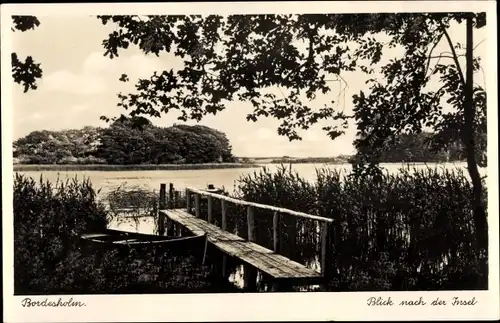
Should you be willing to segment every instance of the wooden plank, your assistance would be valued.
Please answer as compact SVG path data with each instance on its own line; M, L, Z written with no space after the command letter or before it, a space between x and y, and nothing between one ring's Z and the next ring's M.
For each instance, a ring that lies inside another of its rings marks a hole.
M191 223L199 227L199 228L215 234L229 237L234 238L232 239L238 238L238 240L242 240L244 239L227 231L223 231L219 228L213 225L211 225L203 221L193 221L189 223Z
M312 269L308 268L301 264L291 260L281 255L275 253L270 250L263 247L257 244L245 242L245 246L241 248L248 248L259 254L263 258L272 258L271 262L278 262L280 267L285 267L289 268L294 271L297 275L306 276L320 276L320 273Z
M283 268L288 268L294 272L294 276L301 277L321 277L320 273L312 269L306 267L300 264L282 256L274 254L270 255L264 255L264 257L271 258L273 262L277 262Z
M243 241L244 239L240 237L229 232L223 231L219 228L200 219L193 218L189 219L183 218L179 222L189 228L195 227L200 230L206 231L209 235L209 239L215 238L221 240L232 240Z
M265 272L276 278L283 277L297 276L297 271L292 268L285 266L283 266L281 262L277 261L272 255L271 251L264 254L257 251L253 247L254 244L251 244L247 242L233 242L233 245L240 249L245 251L243 254L245 258L248 258L249 262L253 265L257 264L256 267L259 268L264 268L268 269L273 268L277 268L281 271L281 275L273 275L269 272ZM272 256L268 257L270 255Z
M273 279L318 279L322 277L315 271L305 268L300 268L300 270L285 265L271 254L262 254L255 251L248 247L249 243L244 241L242 242L236 242L216 244L216 247L229 254L260 270L265 273Z
M250 248L256 253L260 254L262 258L268 258L272 259L271 261L279 263L279 267L285 267L289 268L299 275L306 276L320 276L320 273L312 269L308 268L301 264L291 260L281 255L275 253L270 250L263 247L257 244L253 243L246 243L245 248Z
M174 220L177 219L186 218L190 218L194 217L186 212L187 211L176 209L172 209L174 210L161 210L161 212L165 213L170 218Z
M265 268L265 272L269 275L276 278L283 277L289 277L290 274L275 266L270 266L266 264L263 265L261 260L258 258L256 253L249 249L243 249L238 245L233 242L221 242L214 245L219 249L225 253L233 257L238 258L245 262L258 268L258 267Z
M212 230L207 230L202 227L199 228L209 234L209 239L214 242L217 241L245 241L241 237L225 232L219 232Z
M168 215L170 218L174 217L179 218L183 218L189 215L190 216L192 216L185 211L181 212L179 212L179 209L174 209L172 210L161 210L165 213L168 213Z
M253 252L250 250L242 249L242 248L238 246L235 242L231 241L219 241L216 245L218 248L225 252L232 257L240 258L244 256L244 255Z
M209 224L205 221L201 219L194 218L193 216L180 213L176 210L171 210L173 211L168 211L168 216L171 220L181 224L190 230L199 230L207 232L209 235L209 239L214 241L217 240L234 240L243 241L243 238L238 236L222 230L214 225Z
M197 232L198 235L201 232L208 232L210 240L239 240L243 241L243 238L232 234L228 232L223 231L215 226L207 223L207 222L201 219L194 218L193 216L185 213L183 215L184 210L179 213L179 210L169 210L168 212L165 210L169 219L178 223L184 226L192 232Z
M168 212L167 217L172 221L184 226L196 235L200 235L204 234L204 231L199 229L198 226L194 225L189 221L191 220L181 217L180 218L176 212Z
M258 244L246 241L242 241L246 243L242 244L239 245L242 245L242 248L247 248L253 250L253 252L261 254L275 254L273 251L259 245Z
M262 249L256 247L257 245L251 243L235 241L231 244L237 248L241 249L239 257L244 261L248 262L274 278L301 277L305 278L310 277L321 277L320 273L312 269L310 269L298 263L292 261L284 257L271 252L268 250L264 253L258 252ZM270 268L279 268L287 274L277 276L268 270Z

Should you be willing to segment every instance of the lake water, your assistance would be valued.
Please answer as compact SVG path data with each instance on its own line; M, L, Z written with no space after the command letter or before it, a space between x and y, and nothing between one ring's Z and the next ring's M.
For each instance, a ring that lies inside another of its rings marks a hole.
M140 187L146 189L158 191L161 183L173 183L175 188L179 190L187 187L206 188L209 183L230 191L234 188L236 182L240 176L259 172L260 167L254 168L190 170L128 171L43 171L18 172L38 180L42 176L54 183L57 179L64 180L76 177L80 179L89 178L95 189L100 189L102 195L118 186ZM332 165L316 164L292 164L292 169L297 172L308 181L315 182L316 174L316 169L325 167L348 173L353 169L349 164ZM113 221L109 227L127 231L150 233L154 232L154 219L146 217L141 219L137 223L131 220ZM424 169L428 167L444 170L461 169L467 174L466 163L442 163L438 164L413 164L409 166L419 169ZM242 288L243 280L243 267L239 266L235 271L230 274L229 281ZM397 173L400 168L407 165L391 163L380 165L390 173ZM272 171L276 171L280 165L276 164L261 165ZM317 261L308 266L319 270ZM480 168L481 177L486 175L486 168Z
M206 188L208 184L213 184L217 187L223 187L230 192L234 188L235 182L240 176L259 172L260 168L242 168L236 169L180 170L125 171L39 171L19 172L39 180L41 175L54 183L58 178L62 180L76 177L80 179L86 178L90 178L94 188L99 189L104 193L121 185L130 186L136 186L147 189L158 191L161 183L173 183L175 188L179 190L187 187L202 188ZM292 164L292 169L296 171L305 179L310 181L314 181L316 176L316 169L324 167L340 170L349 173L352 168L350 164L324 165L325 164ZM439 164L412 164L413 167L424 169L428 167L442 169L462 169L466 172L466 163L441 163ZM399 163L381 164L390 173L396 173L404 165ZM261 165L274 172L281 165L275 164ZM486 175L486 168L480 168L481 175Z
M76 177L81 179L89 177L95 189L101 189L101 195L121 185L133 187L134 186L158 191L161 183L173 183L175 188L179 190L187 187L206 188L208 184L213 184L217 187L223 187L230 191L234 188L235 183L240 176L259 172L261 168L255 168L188 170L166 170L138 171L43 171L18 172L37 179L41 176L53 182L58 179L63 180ZM292 164L292 169L296 171L306 180L315 181L316 175L316 169L325 167L349 173L352 168L350 164L339 164L335 165L315 164ZM143 218L140 223L129 222L113 223L110 226L123 230L150 233L154 227L152 219ZM442 170L449 169L462 169L466 174L466 163L442 163L438 164L412 164L411 166L421 170L430 167ZM399 169L405 165L398 163L388 163L381 166L390 173L397 173ZM278 164L266 164L261 167L265 167L274 172L281 166ZM479 168L482 176L486 175L486 168Z

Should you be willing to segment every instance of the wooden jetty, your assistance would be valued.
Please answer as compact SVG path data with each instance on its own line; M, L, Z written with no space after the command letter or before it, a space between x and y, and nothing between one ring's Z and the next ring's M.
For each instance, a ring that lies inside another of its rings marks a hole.
M165 223L171 232L172 228L176 229L178 235L184 230L195 236L207 236L207 241L222 252L224 256L222 260L222 275L225 276L225 265L227 256L237 258L244 266L244 290L251 291L256 289L257 271L261 272L273 290L286 290L292 286L322 284L328 276L328 269L332 252L328 249L331 245L330 238L331 225L332 219L317 216L282 208L235 199L221 194L213 193L217 190L203 190L192 188L186 188L186 208L173 208L173 197L174 193L173 184L170 184L169 196L168 200L170 205L167 205L166 184L160 184L160 207L158 221L159 235L165 234ZM281 239L280 219L282 215L308 219L321 223L321 272L309 268L278 253ZM255 243L255 221L254 217L255 209L263 209L273 212L273 250L267 249ZM246 207L247 233L247 239L226 231L228 214L227 209L227 203L239 204ZM213 204L217 199L221 204L221 223L220 227L214 224ZM207 200L207 220L200 217L202 197ZM194 197L194 215L190 213L193 208L192 198Z

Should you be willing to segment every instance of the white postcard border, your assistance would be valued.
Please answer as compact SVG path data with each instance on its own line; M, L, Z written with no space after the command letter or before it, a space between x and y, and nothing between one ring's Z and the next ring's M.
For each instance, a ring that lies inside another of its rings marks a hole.
M3 234L4 322L19 322L164 321L190 321L331 320L368 320L463 319L498 319L500 315L499 277L498 186L498 115L496 73L497 69L496 24L495 1L392 1L388 2L333 1L327 2L193 3L154 4L150 3L84 4L31 4L1 5L2 39L2 176ZM292 13L407 12L424 11L487 11L487 19L489 56L485 59L488 102L488 128L489 258L489 291L425 292L370 292L254 294L199 294L163 295L35 296L30 299L57 301L60 296L65 301L71 298L86 304L82 307L22 307L24 297L13 296L13 240L12 197L12 121L13 110L10 62L11 43L10 18L11 14L30 14L42 17L48 15L116 14L179 14ZM369 297L391 297L394 301L424 298L430 303L437 298L449 301L454 297L475 298L477 304L473 306L370 307L365 304Z

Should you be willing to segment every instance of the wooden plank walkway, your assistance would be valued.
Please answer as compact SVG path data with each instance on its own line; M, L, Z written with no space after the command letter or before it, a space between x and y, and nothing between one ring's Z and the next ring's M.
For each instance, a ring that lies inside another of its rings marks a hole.
M296 283L308 283L312 284L320 282L323 277L320 273L303 265L278 254L257 244L246 240L234 234L228 232L202 219L197 218L189 213L184 209L170 209L166 210L159 210L170 220L179 224L197 236L207 234L209 242L220 250L228 255L236 258L266 274L273 279L280 280L292 280Z

